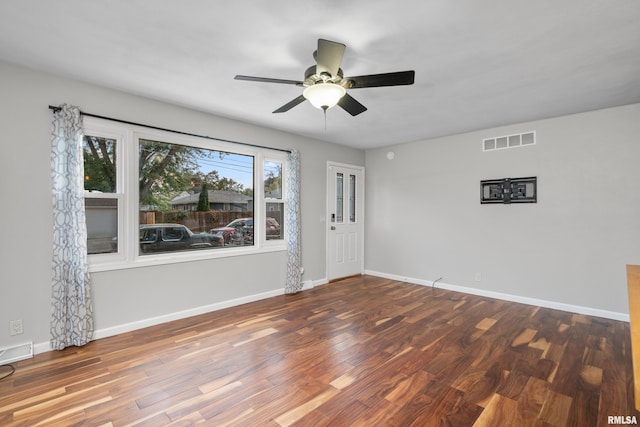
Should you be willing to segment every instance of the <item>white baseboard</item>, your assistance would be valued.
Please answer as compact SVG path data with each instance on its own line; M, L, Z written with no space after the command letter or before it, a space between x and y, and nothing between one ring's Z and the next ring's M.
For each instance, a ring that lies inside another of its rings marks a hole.
M482 296L531 305L554 309L615 320L629 322L629 314L609 311L588 307L580 306L557 302L526 297L461 286L449 284L437 281L436 287L448 290ZM368 270L366 270L365 274L378 277L401 281L426 286L432 286L432 281L391 274Z
M303 281L302 286L303 284L301 291L304 291L312 289L315 287L323 285L329 283L327 279L325 278L326 279L312 280L307 280Z
M280 289L259 294L252 295L186 310L146 319L106 328L95 330L93 339L100 339L143 328L159 324L194 316L264 299L283 294L284 290ZM327 278L316 280L304 280L302 290L308 290L321 285L328 284ZM33 354L38 354L53 350L49 342L35 343L33 349Z
M314 283L314 287L324 285L329 283L328 279L324 278L324 279L315 280Z
M239 305L264 299L283 294L284 290L281 289L262 293L225 301L195 308L146 319L106 328L95 330L93 339L100 339L143 328L181 319L211 312ZM35 344L33 348L34 354L37 354L53 350L49 342Z

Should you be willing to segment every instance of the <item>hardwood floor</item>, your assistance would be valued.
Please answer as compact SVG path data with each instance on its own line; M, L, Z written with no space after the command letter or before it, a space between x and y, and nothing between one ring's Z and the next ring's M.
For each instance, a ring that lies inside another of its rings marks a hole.
M16 364L16 373L0 382L0 426L185 426L197 424L219 426L432 426L585 426L608 425L610 416L639 416L634 407L629 324L621 322L431 288L362 275L293 295L277 297L95 341L84 347L46 353Z

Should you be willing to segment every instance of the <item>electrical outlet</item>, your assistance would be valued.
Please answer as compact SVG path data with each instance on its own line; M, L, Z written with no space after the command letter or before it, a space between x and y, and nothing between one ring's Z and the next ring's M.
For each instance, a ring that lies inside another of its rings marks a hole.
M23 323L21 319L17 320L12 320L9 322L10 334L11 336L16 335L23 334Z
M476 281L480 282L481 280L481 274L480 272L476 272L475 275L475 281Z

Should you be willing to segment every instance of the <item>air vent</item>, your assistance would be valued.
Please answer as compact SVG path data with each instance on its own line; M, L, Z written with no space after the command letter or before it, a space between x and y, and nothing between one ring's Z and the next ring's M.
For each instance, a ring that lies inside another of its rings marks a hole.
M490 151L532 145L536 144L535 132L526 132L526 133L483 139L483 151Z
M32 341L27 343L10 347L4 349L0 349L0 365L6 364L8 363L33 357L33 345Z

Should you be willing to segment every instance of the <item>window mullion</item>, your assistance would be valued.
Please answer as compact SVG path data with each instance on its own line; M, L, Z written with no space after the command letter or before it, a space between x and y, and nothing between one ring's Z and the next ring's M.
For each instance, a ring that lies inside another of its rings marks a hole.
M125 241L125 257L128 263L135 260L137 256L137 251L139 244L139 235L138 231L139 223L139 215L137 214L138 180L138 143L133 131L129 130L126 134L126 140L125 147L126 153L123 160L123 185L126 190L124 193L125 205L125 209L123 233Z
M265 200L264 193L265 195L264 180L264 157L261 152L255 155L254 190L254 239L259 247L264 246L264 242L266 238L265 233ZM255 236L259 237L255 240Z

